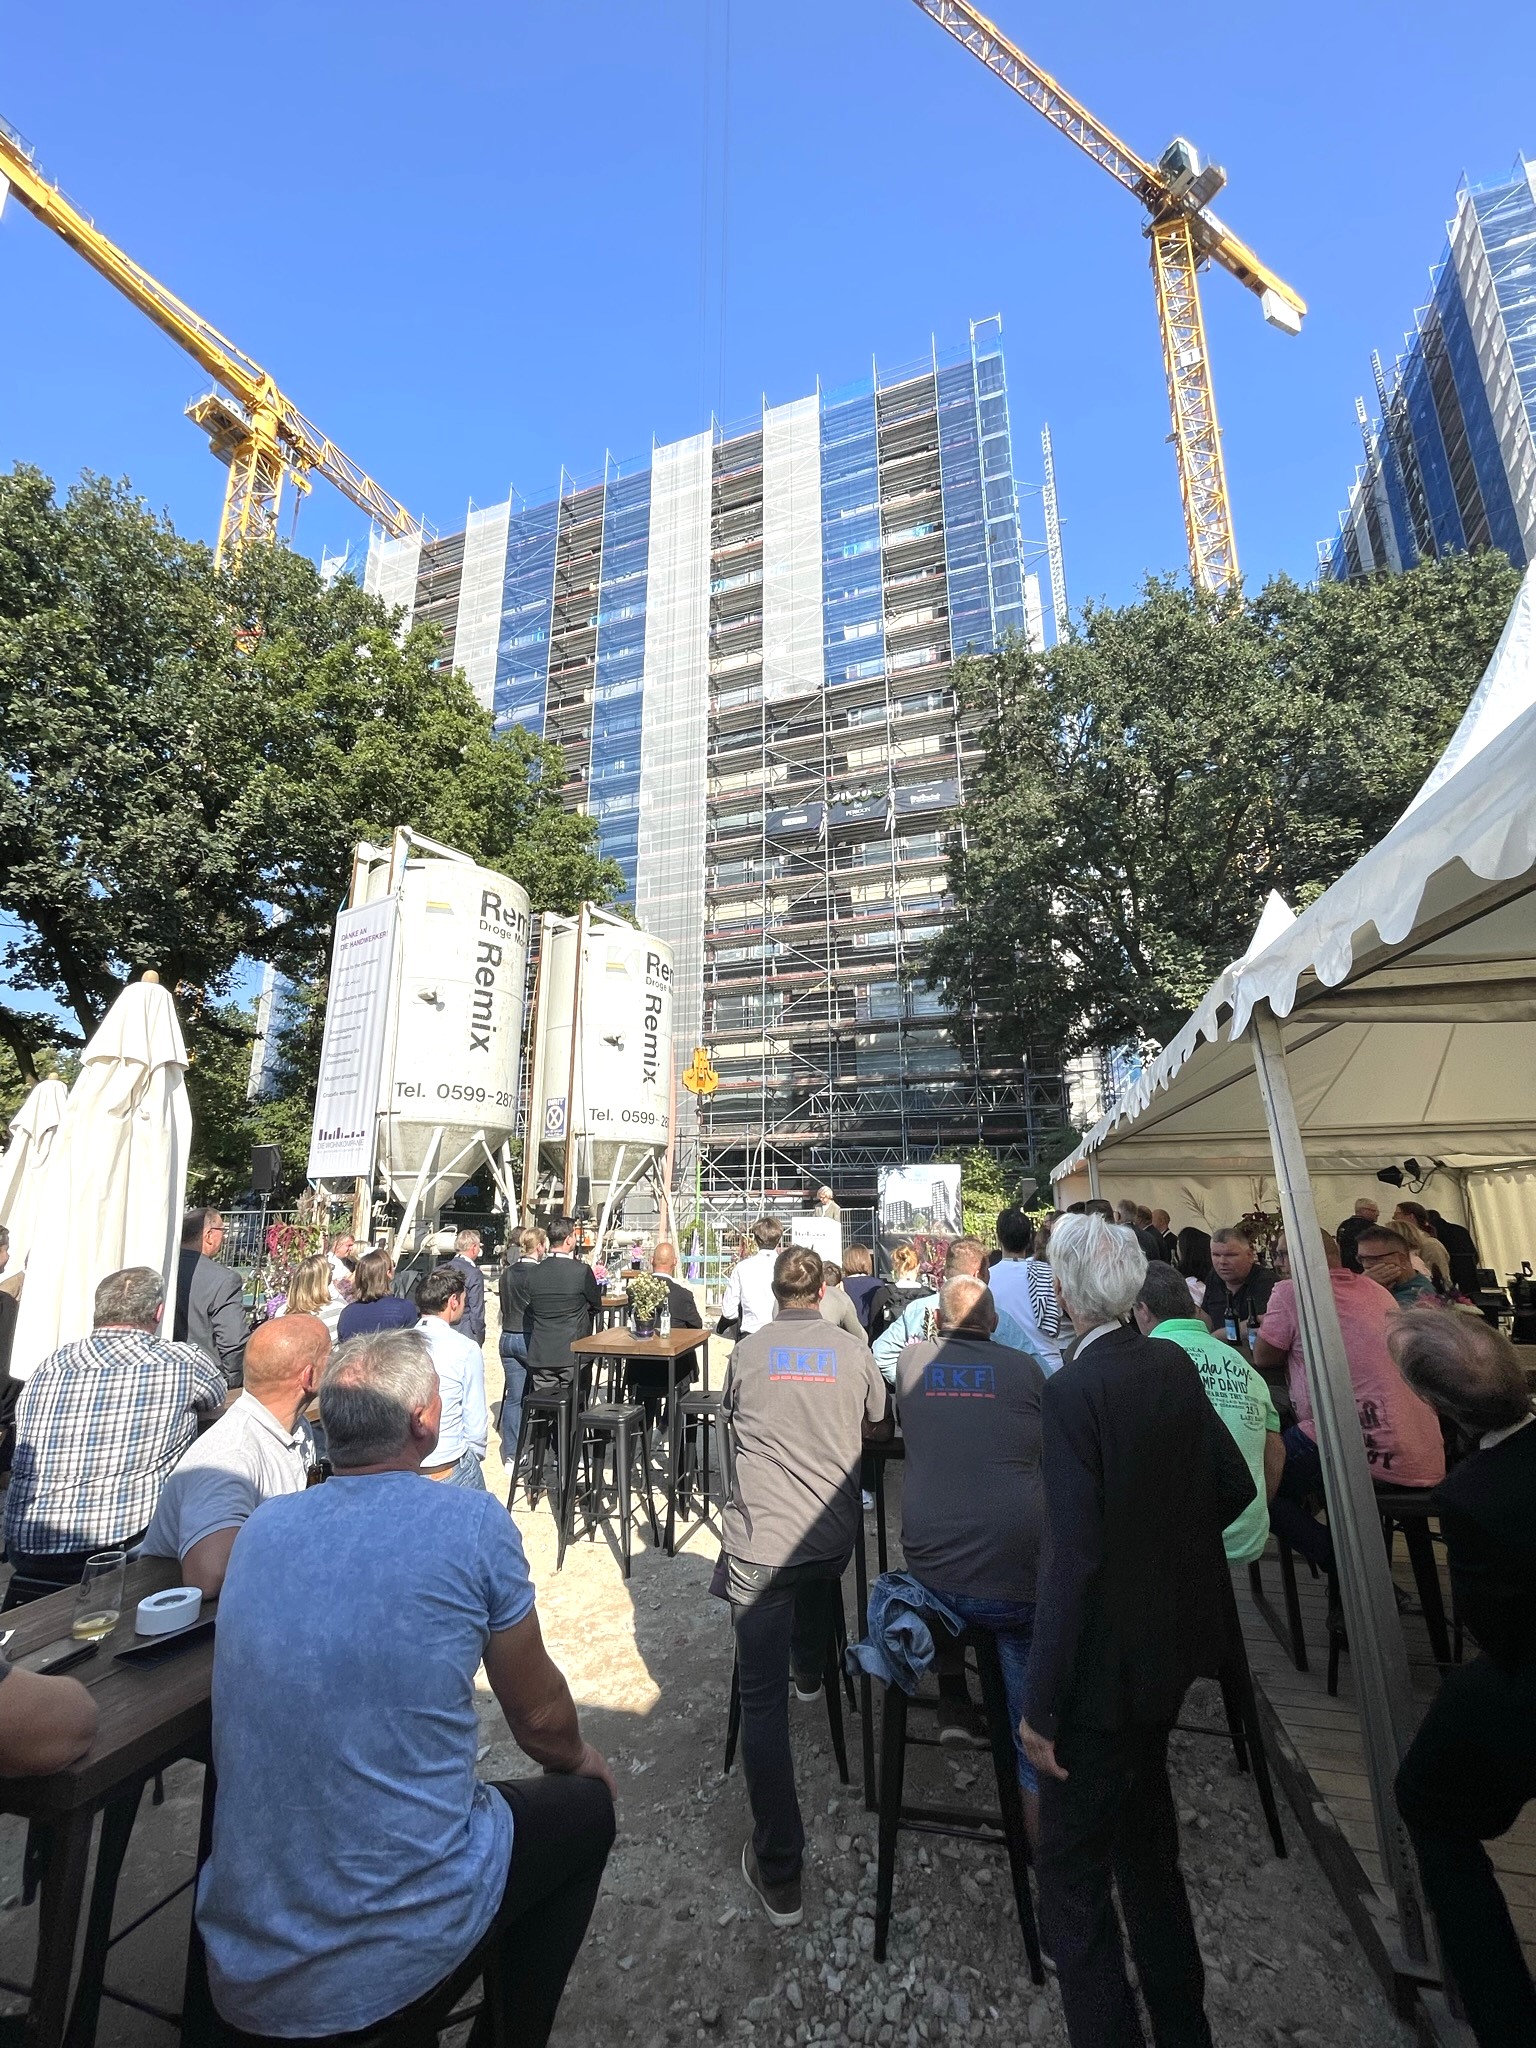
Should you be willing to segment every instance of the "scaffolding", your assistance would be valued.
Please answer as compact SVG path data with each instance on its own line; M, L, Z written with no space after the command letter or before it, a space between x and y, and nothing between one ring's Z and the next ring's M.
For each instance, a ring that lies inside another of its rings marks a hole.
M423 546L413 615L437 621L500 725L520 718L563 748L566 802L590 811L641 922L676 950L676 1056L709 1046L721 1083L705 1104L679 1103L677 1177L717 1201L775 1204L829 1179L845 1200L872 1202L881 1166L980 1144L1025 1163L1068 1114L1059 1062L990 1063L977 1016L953 1017L926 983L928 950L953 915L946 861L980 752L979 720L956 696L953 661L1019 639L1042 645L1038 589L1021 538L998 326L974 323L968 346L764 411L753 421L654 449L648 461L562 481L553 502L477 510L466 533Z

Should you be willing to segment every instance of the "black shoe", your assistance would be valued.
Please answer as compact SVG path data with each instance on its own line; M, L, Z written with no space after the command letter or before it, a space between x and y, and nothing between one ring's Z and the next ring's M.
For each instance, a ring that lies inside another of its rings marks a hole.
M742 1854L742 1873L749 1885L760 1900L771 1923L779 1928L799 1925L803 1919L802 1887L799 1875L781 1884L769 1885L763 1880L750 1839L744 1846Z

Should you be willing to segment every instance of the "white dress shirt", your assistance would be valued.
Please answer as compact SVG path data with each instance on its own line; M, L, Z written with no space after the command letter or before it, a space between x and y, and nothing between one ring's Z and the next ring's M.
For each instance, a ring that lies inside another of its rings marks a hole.
M443 1403L438 1443L423 1464L434 1469L457 1462L468 1448L481 1460L486 1454L489 1425L481 1348L438 1315L422 1317L417 1327L430 1345Z

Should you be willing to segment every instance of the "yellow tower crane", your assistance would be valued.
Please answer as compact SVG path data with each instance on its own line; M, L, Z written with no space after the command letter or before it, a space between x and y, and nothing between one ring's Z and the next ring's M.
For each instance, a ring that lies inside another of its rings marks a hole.
M918 6L1137 198L1150 216L1147 224L1192 577L1199 588L1221 592L1237 585L1238 562L1197 277L1201 265L1215 261L1259 297L1265 318L1286 333L1297 334L1307 309L1303 300L1210 212L1208 203L1225 183L1225 173L1177 137L1155 165L1141 158L966 0L915 0Z
M276 539L281 495L287 480L300 492L309 491L311 475L322 475L391 536L422 535L423 525L300 412L263 369L116 246L37 169L31 147L7 124L0 120L0 203L8 190L195 359L222 389L207 393L187 408L188 414L207 433L214 453L227 466L228 476L217 545L218 560L231 561L252 541Z

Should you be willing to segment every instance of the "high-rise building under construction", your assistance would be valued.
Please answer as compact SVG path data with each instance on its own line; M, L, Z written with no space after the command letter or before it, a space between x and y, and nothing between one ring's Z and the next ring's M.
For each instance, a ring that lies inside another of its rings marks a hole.
M602 848L621 865L638 920L676 949L678 1057L706 1045L721 1078L713 1097L679 1106L685 1173L697 1144L707 1190L789 1195L824 1177L852 1196L872 1194L878 1165L980 1142L1018 1156L1064 1117L1061 1073L987 1064L973 1019L951 1019L924 980L925 951L950 914L944 858L977 757L977 722L952 689L952 660L1043 635L1038 584L1024 563L999 331L987 321L963 350L764 410L745 428L703 431L587 481L565 478L553 499L471 510L464 531L429 543L375 541L368 588L443 630L445 651L501 725L520 722L563 747L570 799L599 821Z
M1496 546L1519 567L1536 557L1536 163L1521 161L1512 176L1462 188L1442 259L1433 273L1430 297L1390 374L1376 362L1377 415L1357 403L1366 451L1335 541L1320 546L1323 574L1341 580L1404 568L1450 552Z

